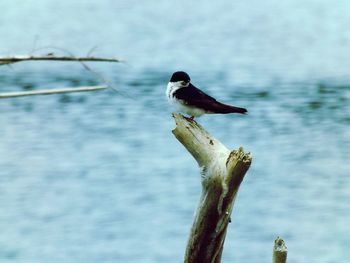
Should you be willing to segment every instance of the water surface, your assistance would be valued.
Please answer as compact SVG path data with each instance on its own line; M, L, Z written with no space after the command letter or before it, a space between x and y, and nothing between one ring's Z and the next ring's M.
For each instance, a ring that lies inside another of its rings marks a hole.
M281 235L289 248L288 262L345 262L349 256L350 183L349 178L350 136L349 132L350 118L350 51L350 2L306 1L199 1L195 3L180 0L175 3L154 1L56 1L44 0L19 2L1 1L0 32L1 36L0 51L2 55L54 52L61 53L52 49L35 49L45 47L59 47L84 56L95 46L94 55L119 57L128 60L125 64L88 64L121 92L111 90L92 93L20 98L0 101L0 260L6 262L181 262L200 191L199 172L195 162L170 132L174 125L164 94L166 85L173 70L185 70L190 74L194 84L222 101L249 108L248 116L205 116L197 120L231 149L242 146L253 154L253 163L240 189L225 243L223 262L269 262L274 238ZM26 62L0 68L0 91L8 91L93 85L103 81L77 63Z

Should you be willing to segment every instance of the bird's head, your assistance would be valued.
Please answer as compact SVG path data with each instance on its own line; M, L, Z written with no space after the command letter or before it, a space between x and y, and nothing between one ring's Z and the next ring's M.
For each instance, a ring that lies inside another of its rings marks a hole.
M181 71L176 71L178 72L174 72L169 82L173 84L172 85L180 88L184 87L188 87L190 83L190 79L189 75L185 72Z

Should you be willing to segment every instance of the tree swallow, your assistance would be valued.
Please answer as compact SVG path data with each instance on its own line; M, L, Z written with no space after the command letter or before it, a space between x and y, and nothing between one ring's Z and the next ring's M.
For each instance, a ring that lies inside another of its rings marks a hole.
M178 110L185 113L189 115L191 120L204 114L220 114L237 113L244 114L248 111L246 109L225 104L222 103L213 98L191 84L189 75L186 72L180 71L173 73L173 74L167 86L166 95L170 103L174 105Z

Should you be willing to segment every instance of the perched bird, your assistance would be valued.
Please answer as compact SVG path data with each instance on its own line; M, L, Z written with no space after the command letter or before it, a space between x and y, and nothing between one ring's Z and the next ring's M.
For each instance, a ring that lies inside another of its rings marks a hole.
M191 84L189 75L186 72L180 71L173 73L173 74L167 86L166 95L170 103L174 105L178 110L185 113L189 115L191 120L204 114L220 114L237 113L244 114L248 111L246 109L225 104L222 103L213 98Z

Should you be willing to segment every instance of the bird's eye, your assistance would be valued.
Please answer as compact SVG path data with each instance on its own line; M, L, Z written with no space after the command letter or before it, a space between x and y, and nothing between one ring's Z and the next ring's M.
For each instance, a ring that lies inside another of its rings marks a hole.
M183 85L187 85L189 83L186 81L181 81L182 86Z

